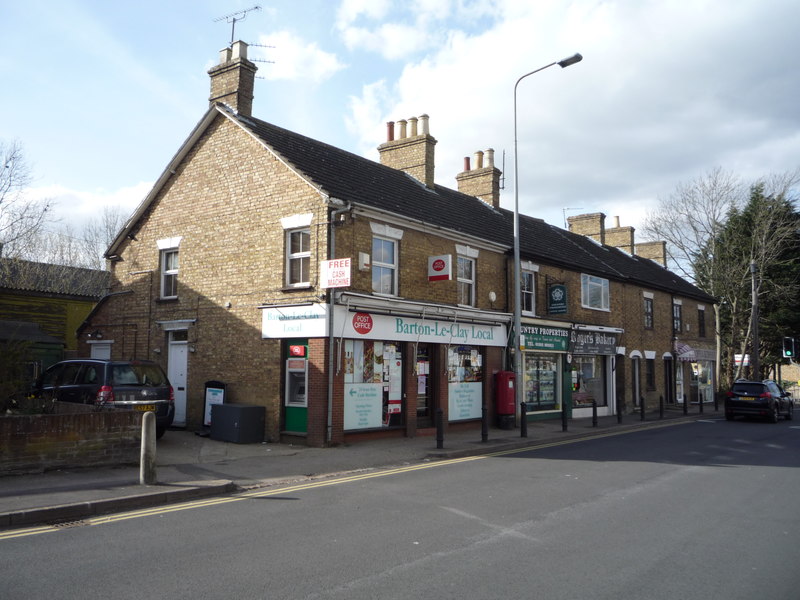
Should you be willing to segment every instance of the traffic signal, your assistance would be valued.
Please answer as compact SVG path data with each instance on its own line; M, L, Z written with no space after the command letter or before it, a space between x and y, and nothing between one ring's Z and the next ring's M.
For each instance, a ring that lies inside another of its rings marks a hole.
M794 338L790 337L783 337L783 357L793 359L795 356L795 342Z

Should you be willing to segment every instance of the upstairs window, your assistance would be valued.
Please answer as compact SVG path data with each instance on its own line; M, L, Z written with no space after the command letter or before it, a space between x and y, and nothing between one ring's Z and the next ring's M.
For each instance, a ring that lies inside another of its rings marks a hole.
M287 285L291 287L305 287L310 285L310 262L311 258L310 243L310 228L298 229L286 231L286 263Z
M682 308L681 304L676 302L677 303L673 303L673 333L680 333L682 330Z
M398 242L395 240L377 237L373 237L372 250L372 288L374 292L389 295L397 295L397 258Z
M459 256L457 267L457 276L458 304L466 306L475 306L475 260L470 258Z
M525 313L535 314L535 274L531 271L521 271L520 290L521 297L520 300L521 311Z
M179 260L179 253L177 248L173 248L161 251L161 298L176 298L178 294L177 284L178 282Z
M179 247L182 240L182 236L162 239L156 241L159 252L159 265L160 295L160 299L170 299L177 298L178 292L179 252Z
M645 297L644 300L644 325L645 329L654 329L654 309L653 298Z
M581 274L581 301L583 307L599 310L610 310L609 285L609 281L606 279L586 274Z

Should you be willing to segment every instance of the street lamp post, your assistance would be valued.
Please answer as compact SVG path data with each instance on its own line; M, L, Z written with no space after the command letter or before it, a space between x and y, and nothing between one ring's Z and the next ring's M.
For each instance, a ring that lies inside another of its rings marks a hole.
M520 253L519 202L519 177L518 154L517 117L517 87L522 80L529 76L556 65L565 68L582 60L582 55L577 53L572 56L543 66L520 77L516 82L514 88L514 184L515 192L513 240L514 244L514 333L515 349L514 353L515 395L516 407L518 411L523 401L522 356L523 341L521 327L521 276Z

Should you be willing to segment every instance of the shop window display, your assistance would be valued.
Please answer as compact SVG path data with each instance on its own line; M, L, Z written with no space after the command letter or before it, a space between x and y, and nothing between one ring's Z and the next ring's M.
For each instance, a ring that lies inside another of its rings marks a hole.
M345 340L344 365L345 393L345 429L363 429L383 427L400 426L404 424L402 406L402 359L400 345L391 342L364 340Z
M526 410L530 412L556 410L561 410L558 391L558 369L559 361L556 355L533 353L527 353L524 359L524 396L526 404Z
M605 393L604 372L605 356L576 356L573 361L572 372L573 406L576 408L591 407L594 400L598 406L607 406L607 401Z

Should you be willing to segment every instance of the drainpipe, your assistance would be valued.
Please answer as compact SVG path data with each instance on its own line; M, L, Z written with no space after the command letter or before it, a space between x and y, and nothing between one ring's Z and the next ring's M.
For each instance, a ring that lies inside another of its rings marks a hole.
M328 311L328 337L329 349L328 372L328 387L327 420L326 443L332 442L332 414L334 387L335 361L335 348L334 325L334 292L332 288L327 291ZM343 215L351 210L351 206L348 202L344 208L332 211L329 220L329 259L335 258L335 232L336 220L339 215Z

